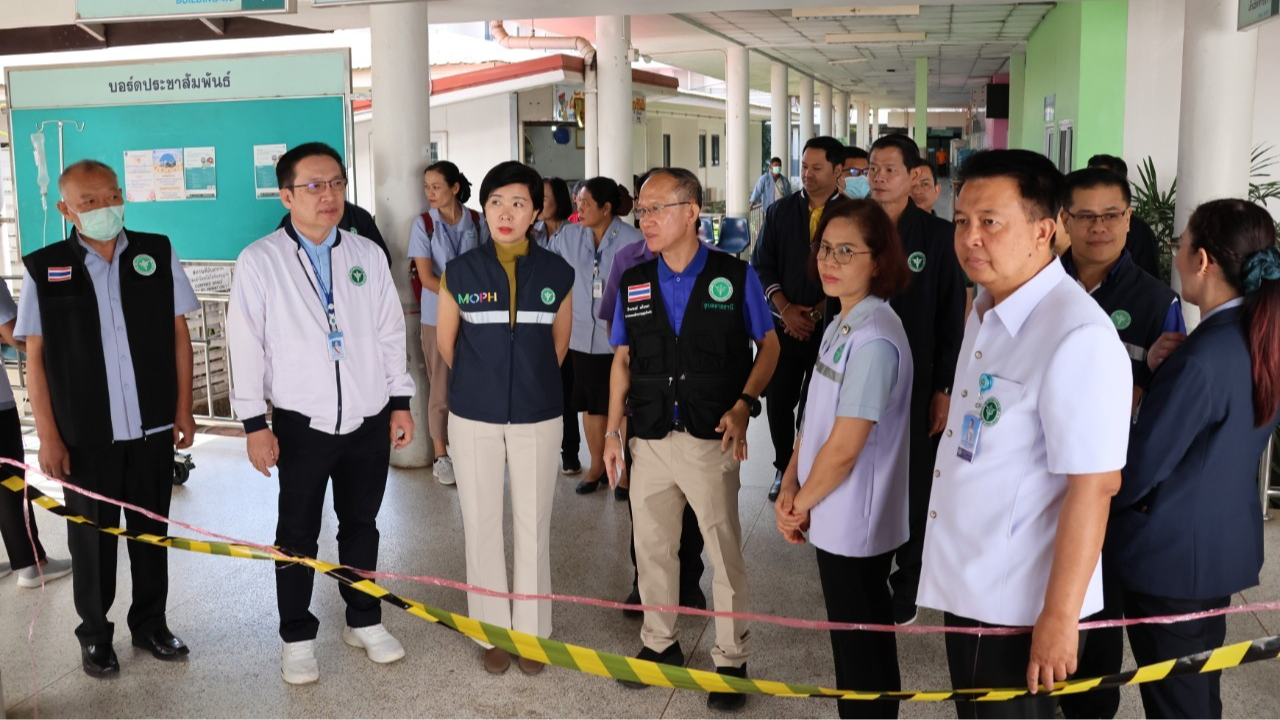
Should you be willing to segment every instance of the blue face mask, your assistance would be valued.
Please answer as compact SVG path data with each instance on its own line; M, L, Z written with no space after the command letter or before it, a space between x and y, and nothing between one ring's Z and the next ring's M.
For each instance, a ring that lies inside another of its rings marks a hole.
M869 179L865 176L858 176L854 177L846 177L844 183L844 193L849 197L853 199L864 199L870 194Z
M124 207L122 203L121 205L105 207L85 212L79 214L79 228L82 235L91 239L105 242L115 239L123 229Z

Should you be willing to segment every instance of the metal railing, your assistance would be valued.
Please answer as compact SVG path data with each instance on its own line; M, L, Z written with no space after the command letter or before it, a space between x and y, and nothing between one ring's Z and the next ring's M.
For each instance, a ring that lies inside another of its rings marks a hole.
M231 360L225 331L213 332L209 322L210 306L220 306L218 316L225 320L230 293L199 293L196 298L201 302L200 321L200 337L192 336L193 366L203 368L203 388L204 412L193 415L199 424L222 427L241 427L230 402L233 388L233 382L230 364ZM217 348L222 350L222 371L215 371L214 352ZM215 380L220 376L225 376L226 391L215 392ZM217 411L217 402L226 399L226 410L222 414ZM202 353L202 361L194 356L197 351Z

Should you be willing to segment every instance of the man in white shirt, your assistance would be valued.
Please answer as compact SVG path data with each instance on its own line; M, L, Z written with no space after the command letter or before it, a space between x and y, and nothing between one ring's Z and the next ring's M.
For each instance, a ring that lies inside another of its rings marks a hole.
M946 426L938 453L926 531L919 604L944 611L947 626L1034 626L1032 633L998 637L948 634L946 644L952 682L958 687L1053 686L1075 672L1080 644L1078 620L1103 608L1099 562L1111 497L1118 491L1127 448L1132 378L1127 355L1110 319L1067 274L1050 250L1063 190L1063 177L1046 158L1033 152L1014 150L976 153L963 167L955 215L957 255L966 273L981 287L967 322ZM1041 691L1035 696L998 703L957 702L959 717L1053 717L1056 703ZM966 420L977 438L965 434Z
M276 545L290 553L315 558L328 480L332 477L340 564L361 569L376 570L379 536L376 520L385 489L391 444L400 449L411 441L414 428L408 405L415 388L407 373L404 318L384 254L371 240L339 229L347 179L339 153L321 143L306 143L281 156L276 170L283 204L291 211L287 224L243 250L238 260L227 319L234 385L232 407L244 421L249 457L255 469L270 477L269 468L278 465L280 489ZM279 563L276 575L284 681L293 684L313 683L320 676L313 647L320 621L309 611L314 571L297 564ZM403 646L381 626L380 600L345 585L339 588L347 606L343 640L381 664L403 658ZM268 400L272 403L274 431L267 426Z

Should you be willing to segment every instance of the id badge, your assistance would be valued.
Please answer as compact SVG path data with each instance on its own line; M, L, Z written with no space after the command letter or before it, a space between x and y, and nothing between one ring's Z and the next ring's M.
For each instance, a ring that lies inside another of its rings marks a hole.
M603 282L597 278L592 284L592 295L593 299L601 299L603 296Z
M329 355L331 361L340 361L345 359L345 343L343 333L338 331L328 333L328 340L327 340Z
M980 435L983 425L981 417L977 414L970 412L963 417L957 456L967 462L972 463L977 453Z

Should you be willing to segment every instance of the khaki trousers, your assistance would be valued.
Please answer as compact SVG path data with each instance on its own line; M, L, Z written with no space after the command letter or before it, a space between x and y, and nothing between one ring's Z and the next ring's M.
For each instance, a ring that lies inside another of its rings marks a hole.
M552 507L559 467L562 420L559 416L543 422L526 424L495 424L473 421L449 414L449 430L458 495L463 517L468 583L499 592L508 592L503 521L505 474L510 475L514 541L513 592L519 594L551 594L550 537ZM552 633L552 609L550 601L516 601L468 593L468 613L473 619L547 638Z
M742 553L738 498L740 485L739 462L728 453L720 453L720 441L699 439L683 432L672 432L661 440L632 439L630 446L633 456L631 496L639 591L644 605L679 604L679 552L683 511L687 503L695 512L714 574L712 591L715 611L746 612L748 605L747 575ZM716 667L741 667L749 657L749 633L744 620L716 618L716 641L711 653ZM646 612L640 636L645 646L662 653L676 641L676 613Z
M448 404L449 368L438 349L436 325L421 325L420 336L429 388L427 398L426 415L429 433L432 440L447 444L449 415Z

